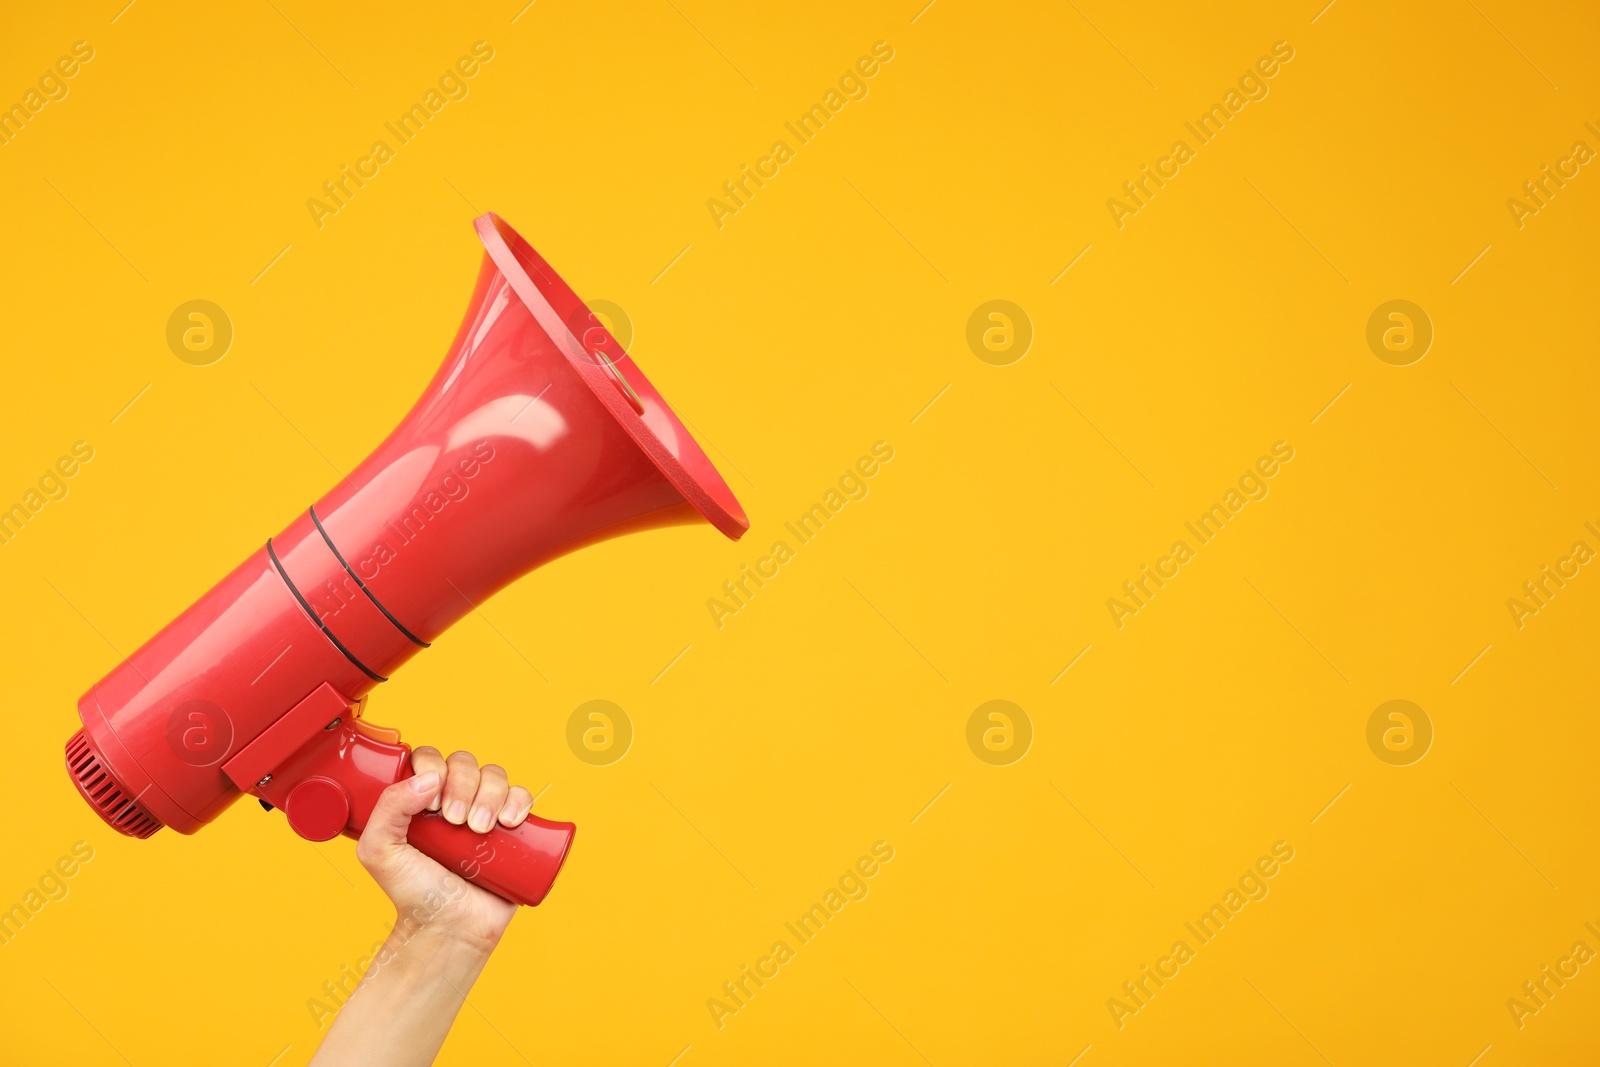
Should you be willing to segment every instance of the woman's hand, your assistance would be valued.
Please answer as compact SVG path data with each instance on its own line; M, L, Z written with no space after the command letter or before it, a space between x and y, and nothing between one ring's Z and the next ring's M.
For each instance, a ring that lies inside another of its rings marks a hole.
M527 818L534 799L526 788L509 785L505 769L493 764L479 766L473 754L459 750L446 759L436 748L420 747L411 754L414 777L387 787L376 804L356 849L359 860L397 907L397 927L416 923L432 935L460 940L486 951L493 948L516 913L517 906L470 883L409 845L406 836L412 817L425 810L439 811L451 824L467 826L481 835L497 825L513 829Z
M432 1063L470 989L517 910L517 906L474 885L409 845L406 837L412 818L425 810L441 811L441 818L483 834L497 824L511 829L526 820L534 799L525 788L510 786L504 769L494 765L479 766L471 753L457 752L446 759L435 749L424 747L412 752L414 776L390 786L379 797L358 844L356 856L396 906L397 924L352 996L345 1002L312 1062L313 1067L423 1067Z

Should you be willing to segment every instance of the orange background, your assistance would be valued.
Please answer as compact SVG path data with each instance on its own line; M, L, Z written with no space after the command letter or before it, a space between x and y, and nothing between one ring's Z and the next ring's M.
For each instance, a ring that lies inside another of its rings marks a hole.
M1309 3L1180 9L1088 4L594 4L560 0L364 10L283 0L230 7L118 1L31 9L0 36L0 103L18 100L80 39L95 54L1 151L0 507L19 502L78 440L95 454L0 552L0 632L9 728L0 908L19 903L79 840L95 853L0 951L6 1062L305 1064L320 1035L306 1004L386 932L390 911L343 841L310 846L246 802L194 838L119 839L78 799L60 765L80 693L355 465L414 401L454 334L481 254L470 218L499 211L587 297L624 310L638 360L706 442L755 524L737 545L700 526L588 548L517 583L374 695L368 716L423 741L501 762L582 832L550 900L518 919L462 1013L441 1063L1005 1063L1544 1064L1600 1059L1600 977L1587 966L1519 1029L1505 1003L1600 924L1594 761L1600 579L1585 568L1519 628L1506 602L1599 527L1593 319L1600 181L1588 164L1520 227L1506 203L1600 125L1596 13L1587 5ZM747 606L717 627L706 604L881 440L895 456ZM305 205L480 40L494 59L320 229ZM1120 630L1106 606L1280 440L1294 458ZM895 857L720 1030L707 1005L880 840ZM1282 40L1294 57L1120 229L1106 205ZM881 40L894 57L720 229L707 205ZM1114 1021L1113 999L1282 840L1294 856L1137 1014ZM625 759L591 766L568 748L568 716L591 699L622 707L635 734ZM168 316L194 298L217 303L235 330L224 358L196 367L167 347ZM1368 318L1397 298L1422 308L1435 336L1421 360L1396 367L1367 346ZM1368 745L1368 719L1387 700L1412 701L1434 734L1421 760L1394 766ZM1020 307L1034 333L1026 353L969 348L968 318L991 299ZM973 711L997 699L1032 740L1019 751L968 746Z

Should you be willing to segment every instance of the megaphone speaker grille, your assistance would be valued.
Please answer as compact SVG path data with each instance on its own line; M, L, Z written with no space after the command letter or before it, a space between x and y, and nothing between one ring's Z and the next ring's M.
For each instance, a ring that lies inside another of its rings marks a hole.
M128 836L140 839L148 838L164 825L134 797L129 796L95 751L84 730L80 728L68 742L65 749L67 767L76 786L85 799L111 827Z

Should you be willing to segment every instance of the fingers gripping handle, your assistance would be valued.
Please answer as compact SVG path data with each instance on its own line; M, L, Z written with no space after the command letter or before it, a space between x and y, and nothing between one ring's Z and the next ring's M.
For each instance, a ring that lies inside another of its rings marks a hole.
M550 821L531 815L515 829L498 826L481 835L468 827L452 825L436 813L424 813L412 818L408 838L411 844L443 866L479 886L514 903L526 906L537 906L548 893L568 851L576 829L572 823Z
M259 757L253 765L228 770L241 787L283 810L292 828L303 837L321 842L342 834L359 838L383 789L412 776L409 745L398 742L398 735L345 715L318 729L314 738L277 764L269 775L259 776L267 760ZM497 824L483 835L464 825L453 825L437 813L425 812L412 818L406 836L411 845L455 874L514 903L526 906L538 905L548 893L570 847L576 829L573 823L549 821L532 815L514 829Z
M437 813L425 812L411 818L407 841L436 862L471 882L514 903L526 906L538 905L548 893L575 835L575 824L551 821L532 815L514 829L497 824L482 835L465 825L453 825ZM404 777L411 777L408 765Z

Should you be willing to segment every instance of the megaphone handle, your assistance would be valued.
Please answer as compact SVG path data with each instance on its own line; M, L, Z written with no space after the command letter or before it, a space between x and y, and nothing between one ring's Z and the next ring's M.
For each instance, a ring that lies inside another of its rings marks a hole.
M549 821L531 814L514 829L495 824L487 833L479 833L464 825L453 825L436 812L425 812L413 817L408 832L408 842L438 863L476 885L519 905L536 906L544 899L562 865L576 829L573 823ZM406 777L411 777L408 763Z
M294 831L309 840L322 841L338 836L360 837L380 793L388 786L411 777L410 746L398 741L398 733L343 715L324 726L311 743L304 744L248 790L283 811ZM514 829L497 824L482 835L465 825L453 825L437 813L425 812L414 817L408 829L408 842L438 863L476 885L519 905L534 906L544 899L562 865L576 830L572 823L550 821L531 815Z

